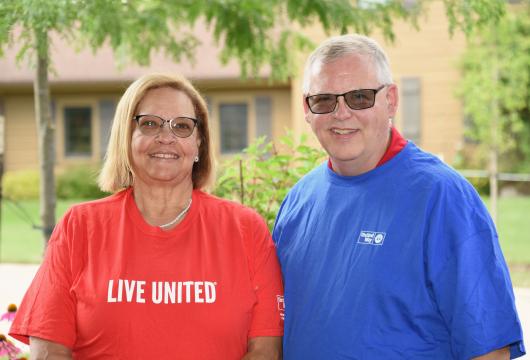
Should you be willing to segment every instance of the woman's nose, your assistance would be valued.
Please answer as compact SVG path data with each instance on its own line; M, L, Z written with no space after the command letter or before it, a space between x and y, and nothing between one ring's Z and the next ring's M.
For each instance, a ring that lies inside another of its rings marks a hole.
M170 128L170 123L168 122L164 122L160 128L160 130L158 134L157 135L157 139L161 142L168 143L174 142L176 137L172 132Z

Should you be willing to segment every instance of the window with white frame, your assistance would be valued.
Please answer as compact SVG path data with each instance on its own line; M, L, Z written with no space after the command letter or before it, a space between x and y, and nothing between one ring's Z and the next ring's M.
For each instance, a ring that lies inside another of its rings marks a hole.
M248 144L248 107L247 103L220 103L219 108L220 144L221 154L241 152Z
M272 97L266 93L254 96L245 96L217 101L206 96L208 108L216 114L217 122L216 127L218 130L219 137L218 141L220 153L227 155L241 152L252 142L259 137L264 137L266 141L271 141L273 134L273 116Z
M272 140L272 101L271 97L267 96L257 96L255 99L256 128L256 137L265 137L265 141L267 142Z
M92 111L91 107L64 107L64 136L65 156L90 156L92 153Z

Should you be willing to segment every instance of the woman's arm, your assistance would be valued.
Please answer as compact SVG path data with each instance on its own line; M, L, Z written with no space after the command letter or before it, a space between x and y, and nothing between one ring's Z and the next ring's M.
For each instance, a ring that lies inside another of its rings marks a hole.
M63 345L36 337L30 337L30 360L72 360L72 354L70 349Z
M248 342L248 351L242 360L281 360L282 356L282 337L278 336L263 336L251 338Z

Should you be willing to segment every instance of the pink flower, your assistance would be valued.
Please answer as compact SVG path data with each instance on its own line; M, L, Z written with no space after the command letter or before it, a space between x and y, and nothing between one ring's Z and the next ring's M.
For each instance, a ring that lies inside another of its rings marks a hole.
M7 339L5 335L1 334L0 335L0 356L4 356L7 355L9 360L15 359L17 358L17 354L21 352L21 350L8 340Z
M13 321L14 318L17 310L17 306L14 304L10 304L8 307L7 312L1 315L0 320L1 321L5 319L8 321Z

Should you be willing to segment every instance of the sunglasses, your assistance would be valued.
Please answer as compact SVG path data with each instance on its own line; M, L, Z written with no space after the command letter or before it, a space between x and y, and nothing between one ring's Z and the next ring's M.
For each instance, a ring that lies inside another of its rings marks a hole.
M387 85L382 85L376 89L362 89L354 90L341 94L320 94L308 96L306 98L306 102L311 112L315 114L326 114L335 111L338 102L338 98L342 96L350 109L359 110L370 108L374 106L376 94Z
M168 120L162 118L156 115L144 114L146 115L137 115L132 118L138 123L138 128L143 135L150 136L154 136L159 134L166 123L168 122L169 128L174 135L181 138L187 138L192 134L199 120L187 117L178 117Z

